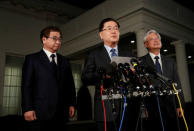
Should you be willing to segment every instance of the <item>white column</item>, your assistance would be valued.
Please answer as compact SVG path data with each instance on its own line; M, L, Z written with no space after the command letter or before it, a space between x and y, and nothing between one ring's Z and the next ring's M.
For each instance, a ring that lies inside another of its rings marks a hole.
M183 41L181 40L177 41L170 43L175 46L176 56L177 66L180 79L182 87L185 100L185 102L190 102L192 101L191 92L189 79L188 68L186 60L186 56L185 45Z
M144 47L144 44L143 39L146 32L145 29L140 29L136 31L135 30L136 35L136 39L137 43L136 41L137 45L137 57L140 57L148 53L147 49Z

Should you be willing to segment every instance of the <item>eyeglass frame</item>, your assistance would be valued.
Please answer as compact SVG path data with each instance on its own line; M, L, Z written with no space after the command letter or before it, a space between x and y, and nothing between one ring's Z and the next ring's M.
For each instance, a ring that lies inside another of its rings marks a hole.
M109 26L106 28L102 29L102 31L106 31L104 30L110 31L114 30L115 31L119 31L119 27L118 26L114 26L114 27Z
M55 37L46 37L47 39L50 38L54 41L56 42L57 41L62 42L62 38L60 38L53 36Z
M161 41L161 39L159 38L151 38L145 42L153 41L157 40L155 41Z

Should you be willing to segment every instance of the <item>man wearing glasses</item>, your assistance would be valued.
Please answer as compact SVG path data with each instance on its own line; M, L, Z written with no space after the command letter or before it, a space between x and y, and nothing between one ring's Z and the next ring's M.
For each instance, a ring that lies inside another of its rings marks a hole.
M64 125L67 120L69 116L72 117L74 116L76 100L75 95L75 90L74 83L71 70L69 63L65 57L57 53L57 51L61 45L61 40L62 34L59 28L54 26L48 26L41 31L40 36L41 41L43 44L43 49L36 53L25 56L25 61L23 65L22 78L22 109L24 117L28 125L29 125L30 131L34 131L55 130L64 129Z
M128 50L122 50L118 45L120 32L119 31L120 24L114 19L110 18L107 18L102 20L99 26L99 35L102 40L103 40L104 44L103 46L91 52L88 57L86 61L85 66L82 73L82 81L88 85L94 85L96 86L95 91L95 98L94 96L95 105L94 114L97 125L97 131L103 131L105 130L104 121L104 117L102 101L101 97L100 84L101 76L98 72L99 67L100 68L106 68L109 63L110 65L111 59L114 56L124 56L128 57L131 56L130 51ZM105 105L107 126L107 131L115 131L119 129L120 120L121 114L119 113L123 112L120 110L121 106L121 104L119 100L104 100ZM103 86L105 87L103 88L108 88L112 85L108 82L107 77L107 84Z

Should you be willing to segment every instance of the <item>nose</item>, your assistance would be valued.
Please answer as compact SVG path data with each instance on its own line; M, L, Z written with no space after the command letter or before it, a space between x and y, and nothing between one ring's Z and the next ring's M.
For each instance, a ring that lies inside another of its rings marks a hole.
M56 41L57 44L61 44L61 41L59 40Z
M112 29L111 28L111 33L115 33L114 34L116 33L116 30Z

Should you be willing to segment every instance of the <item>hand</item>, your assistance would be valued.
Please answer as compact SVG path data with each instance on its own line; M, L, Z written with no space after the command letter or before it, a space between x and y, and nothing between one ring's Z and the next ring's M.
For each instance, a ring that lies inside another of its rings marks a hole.
M135 68L131 67L133 68L130 68L134 74L135 72Z
M103 79L110 79L112 77L110 75L106 74L107 75L103 75Z
M146 119L147 120L149 116L149 114L147 110L148 109L145 109L145 113Z
M75 108L72 106L70 106L69 109L69 117L72 118L74 116L75 112Z
M24 113L24 117L26 121L32 121L37 119L35 111L28 111Z
M177 108L177 114L179 118L183 117L183 113L182 115L181 110L180 108ZM184 109L183 112L184 114Z

